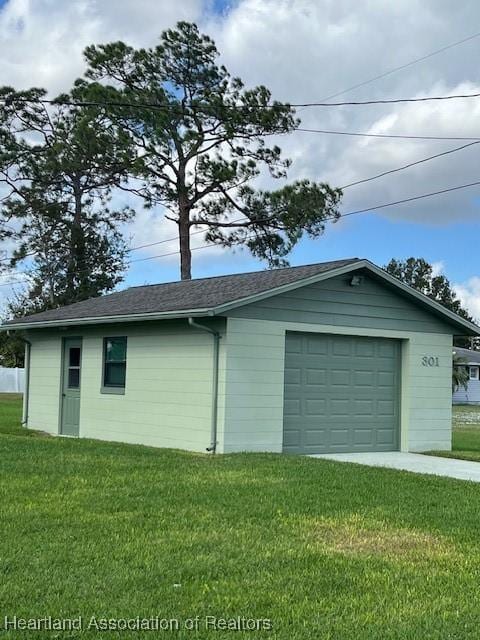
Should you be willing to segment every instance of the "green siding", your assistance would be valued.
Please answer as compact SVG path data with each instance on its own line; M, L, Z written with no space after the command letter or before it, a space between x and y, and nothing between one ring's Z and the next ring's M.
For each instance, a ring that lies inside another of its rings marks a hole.
M79 436L164 447L179 448L204 452L210 444L213 359L213 342L211 334L189 327L186 320L76 327L63 332L37 330L30 332L28 337L32 343L32 366L29 427L55 433L59 433L60 391L62 338L82 336L82 358ZM103 337L127 335L128 343L125 395L102 393L102 371ZM221 340L219 405L223 404L223 345ZM225 320L221 318L205 321L220 331L224 331ZM221 430L223 416L220 411L219 426Z
M228 318L225 345L226 349L224 411L224 425L220 452L246 451L244 450L282 452L285 357L285 334L290 331L386 338L401 341L400 450L405 451L449 450L451 446L451 402L452 336L448 334L337 326L236 318ZM423 356L439 357L439 367L422 367Z
M28 338L31 342L30 373L28 416L27 426L36 429L52 434L59 434L60 399L62 364L62 339L59 333L54 334L37 331L28 333Z
M287 322L298 322L314 324L323 324L365 328L453 334L455 330L446 322L398 293L388 286L369 276L364 276L361 286L355 287L350 285L352 274L348 274L299 288L226 312L229 317L246 318Z

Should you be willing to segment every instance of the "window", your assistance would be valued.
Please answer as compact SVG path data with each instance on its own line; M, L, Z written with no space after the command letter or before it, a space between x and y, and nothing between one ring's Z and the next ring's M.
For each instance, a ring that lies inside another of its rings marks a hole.
M68 376L67 387L70 389L79 389L80 385L80 354L81 350L80 347L70 347L68 351Z
M479 367L477 366L470 366L469 369L469 376L470 380L479 380Z
M104 362L103 371L103 387L106 389L115 389L121 391L125 389L126 373L126 361L127 337L110 337L104 339L104 343L103 358Z

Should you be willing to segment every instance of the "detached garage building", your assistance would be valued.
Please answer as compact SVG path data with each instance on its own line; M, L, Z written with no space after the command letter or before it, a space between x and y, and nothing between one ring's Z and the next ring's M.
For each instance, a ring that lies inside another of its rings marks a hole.
M353 259L306 266L132 288L10 322L2 328L21 331L27 342L27 391L24 404L24 425L50 433L195 450L307 453L451 449L451 380L453 335L478 335L478 328L410 288L366 260Z

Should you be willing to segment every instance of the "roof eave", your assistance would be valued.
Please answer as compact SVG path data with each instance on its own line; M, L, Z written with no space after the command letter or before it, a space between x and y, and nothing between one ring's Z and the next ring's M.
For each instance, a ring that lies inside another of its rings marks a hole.
M213 315L212 308L201 308L203 309L186 310L158 313L149 313L109 316L98 317L76 318L57 320L17 323L0 325L0 331L25 330L75 326L84 325L107 324L112 323L149 321L181 318L190 317L201 317L207 315Z
M413 288L403 283L366 259L361 259L340 267L323 272L300 280L214 307L209 307L185 310L122 315L98 317L74 318L69 319L9 324L0 325L0 331L34 329L127 322L147 321L206 316L223 315L233 309L257 302L283 293L354 271L361 269L366 269L402 292L407 296L415 299L431 309L448 323L462 330L458 335L480 335L480 327L462 318Z

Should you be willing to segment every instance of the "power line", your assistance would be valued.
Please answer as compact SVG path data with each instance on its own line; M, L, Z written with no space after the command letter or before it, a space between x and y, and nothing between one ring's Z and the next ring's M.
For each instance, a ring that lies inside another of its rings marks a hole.
M480 93L475 93L471 94L460 94L436 96L430 96L414 98L381 99L374 100L354 101L338 102L334 103L320 102L314 102L299 104L291 104L292 107L301 107L305 108L310 107L329 107L354 106L385 104L412 103L432 101L442 101L456 99L463 99L479 97Z
M363 183L369 182L387 175L395 173L446 155L452 154L472 146L479 144L480 140L458 147L424 158L418 160L364 179L359 180L340 187L340 189L344 190ZM178 240L179 236L173 237L154 242L131 248L129 251L134 251L140 249L158 245ZM231 224L235 224L237 222L242 222L247 220L247 218L239 218L231 222ZM206 232L202 229L197 231L192 232L190 236ZM131 262L142 261L150 258L133 259Z
M331 130L325 130L306 128L297 128L291 132L299 131L303 132L325 134L362 137L375 138L397 139L418 140L439 140L443 141L480 140L480 136L473 137L463 136L430 136L390 134L379 134L359 132L351 132Z
M380 173L370 177L353 182L341 187L342 190L380 178L393 173L399 172L412 167L446 155L452 154L465 149L479 144L480 140L439 153L407 164L397 168Z
M404 69L426 60L445 51L472 40L480 36L480 32L476 33L463 39L450 44L404 64L389 70L369 79L349 87L343 90L323 98L322 101L327 101L371 83L377 80L382 79L396 72Z
M337 221L350 216L366 213L419 200L480 185L480 180L473 182L415 196L365 208L342 213L339 217L335 216L326 216L323 220L333 220ZM178 255L181 251L174 251L134 260L129 263L140 262L167 257L174 255ZM192 251L215 247L220 245L214 243L211 243L192 248ZM8 283L0 283L0 286L11 286L17 284L25 284L30 281L27 280ZM19 272L18 275L29 275L25 272ZM236 244L243 244L243 242L235 243Z
M419 200L471 187L480 185L480 180L474 182L456 186L445 189L395 201L372 206L364 209L355 210L340 214L340 217L332 216L328 216L323 219L326 220L341 220L342 218L378 210ZM181 251L175 251L148 257L132 261L130 262L137 262L166 257L174 255L178 255ZM219 246L221 246L214 243L210 243L199 247L192 248L192 251Z
M391 202L345 213L341 214L340 218L368 212L393 206L411 202L430 197L467 188L474 186L480 185L480 180L477 181L437 191Z
M470 94L458 94L435 96L429 96L413 98L380 99L374 100L335 102L282 103L272 104L240 105L220 105L224 108L234 110L243 110L274 109L287 107L298 108L325 107L358 106L385 104L414 103L433 101L444 101L458 99L480 98L480 93L472 93ZM0 99L4 104L16 102L30 104L47 104L63 106L88 107L110 107L165 110L176 110L178 115L188 115L178 110L176 105L153 103L144 103L138 102L134 103L117 101L106 101L102 102L91 101L45 99L32 99L12 98L12 100ZM184 106L194 111L207 113L212 112L212 108L207 105L187 103Z
M452 154L470 147L479 144L480 140L430 156L429 156L396 168L345 185L339 188L344 190L360 184L366 183L390 174L396 173L412 167L446 155ZM126 250L127 253L146 248L175 241L179 239L179 235L153 242L132 247ZM131 259L130 264L137 262L145 261L151 259L151 257L146 257L132 260ZM230 224L240 223L249 220L245 217L233 220ZM204 228L191 233L190 236L197 235L205 232ZM165 255L174 255L179 252L175 251ZM25 256L35 255L35 251Z

